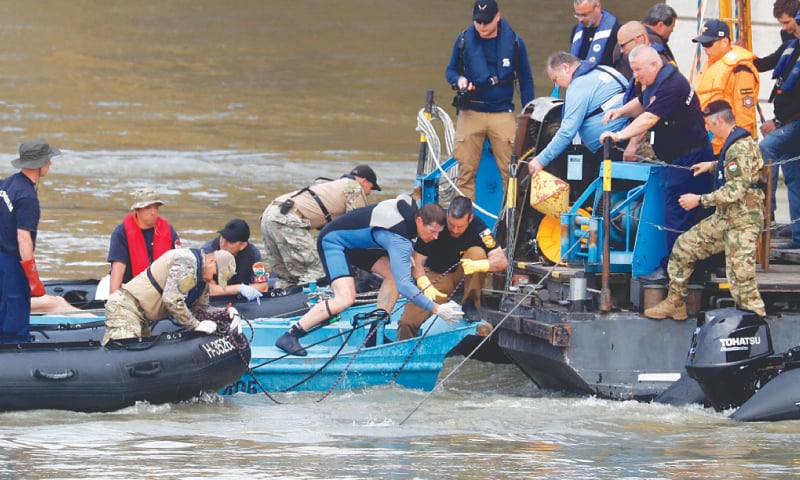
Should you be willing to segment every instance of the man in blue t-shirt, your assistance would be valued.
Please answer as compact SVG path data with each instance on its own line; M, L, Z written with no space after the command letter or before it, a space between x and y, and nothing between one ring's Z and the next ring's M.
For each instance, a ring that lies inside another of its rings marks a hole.
M695 93L688 81L673 65L664 63L656 50L650 46L639 45L630 52L630 63L635 76L646 89L640 95L619 108L607 111L603 120L610 121L622 117L633 117L631 123L617 132L607 131L601 134L600 141L610 138L615 142L620 142L642 135L651 129L654 135L653 148L659 159L669 164L666 173L666 195L664 211L664 225L666 232L666 249L657 268L652 273L638 277L646 281L665 281L667 262L675 240L703 217L704 209L683 210L678 202L679 197L686 193L702 194L711 191L711 174L705 173L694 176L690 167L700 162L715 160L704 124L704 119Z
M180 247L180 239L176 231L164 218L159 215L159 209L164 203L159 197L155 189L149 188L140 188L134 192L134 201L130 213L123 218L123 222L114 229L111 236L107 261L111 264L110 281L110 293L114 292L144 270L164 253L169 250Z
M240 294L249 301L255 300L261 297L261 293L268 291L268 284L259 250L249 242L250 228L246 221L242 219L233 219L227 223L223 229L218 231L220 235L216 238L205 243L201 249L204 253L211 253L218 250L225 250L232 254L236 261L236 272L228 281L225 290L217 284L212 282L210 289L211 296ZM258 266L262 271L257 274L254 271L254 266Z
M0 313L0 343L19 343L28 341L31 304L31 297L39 297L45 295L45 290L37 272L34 254L40 211L37 189L40 179L48 173L52 158L61 154L59 150L41 139L35 139L22 144L19 149L19 157L11 162L14 167L20 168L20 172L10 176L0 183Z
M417 238L412 256L412 274L418 286L427 297L439 304L447 302L452 293L463 283L463 300L462 308L467 319L478 321L479 317L477 309L480 305L481 288L487 273L504 271L508 264L504 251L497 243L491 231L481 219L474 216L472 200L463 196L458 196L451 202L447 212L447 228L442 231L436 239L426 241ZM430 316L430 312L409 302L406 306L398 325L398 341L417 336L420 326Z

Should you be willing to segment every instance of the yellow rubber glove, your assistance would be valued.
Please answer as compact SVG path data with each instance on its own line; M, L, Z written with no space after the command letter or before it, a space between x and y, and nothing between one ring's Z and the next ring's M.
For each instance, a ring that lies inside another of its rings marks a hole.
M488 259L480 260L473 260L464 258L460 260L461 264L463 270L466 275L470 275L474 273L479 273L488 272L490 267L490 263Z
M447 295L437 290L431 283L428 277L423 275L416 280L417 285L426 297L430 299L435 302L440 299L444 299L447 298Z

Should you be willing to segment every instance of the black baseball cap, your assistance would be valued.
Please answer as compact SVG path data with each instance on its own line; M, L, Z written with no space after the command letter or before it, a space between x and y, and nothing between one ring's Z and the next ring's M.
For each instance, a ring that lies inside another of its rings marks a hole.
M364 178L370 182L373 186L373 190L381 191L381 188L378 184L376 175L373 169L369 165L363 164L354 167L350 173L352 175Z
M712 19L705 22L700 35L691 40L695 43L702 43L711 42L723 38L730 38L730 29L727 23L716 19Z
M486 23L494 19L499 10L498 6L495 0L477 0L474 5L473 10L473 21L480 21Z
M241 242L249 240L250 232L250 228L246 221L239 219L233 219L227 223L223 229L218 231L220 235L230 242Z
M702 111L703 115L707 117L721 112L727 110L732 110L731 105L725 100L720 99L710 102Z

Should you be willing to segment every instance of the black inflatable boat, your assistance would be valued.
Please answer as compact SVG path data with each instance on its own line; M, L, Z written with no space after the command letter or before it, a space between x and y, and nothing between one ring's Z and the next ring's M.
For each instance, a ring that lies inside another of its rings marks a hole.
M54 409L88 412L103 412L116 410L143 401L156 404L188 400L205 391L215 392L243 376L250 359L250 347L246 338L238 333L208 335L180 330L171 321L161 322L151 337L112 341L106 346L99 345L105 329L101 321L78 326L52 325L31 325L32 342L18 345L0 345L0 411Z

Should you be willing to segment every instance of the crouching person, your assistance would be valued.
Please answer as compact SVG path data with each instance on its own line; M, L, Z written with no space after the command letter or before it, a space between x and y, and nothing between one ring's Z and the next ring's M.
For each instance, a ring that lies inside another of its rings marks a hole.
M235 258L229 252L221 250L206 254L196 249L174 249L163 254L146 269L111 295L106 304L106 332L102 341L103 345L114 339L149 336L151 324L171 316L187 329L209 334L216 332L217 323L238 320L238 312L232 306L227 309L211 307L209 303L209 286L214 279L224 289L228 281L235 272Z

